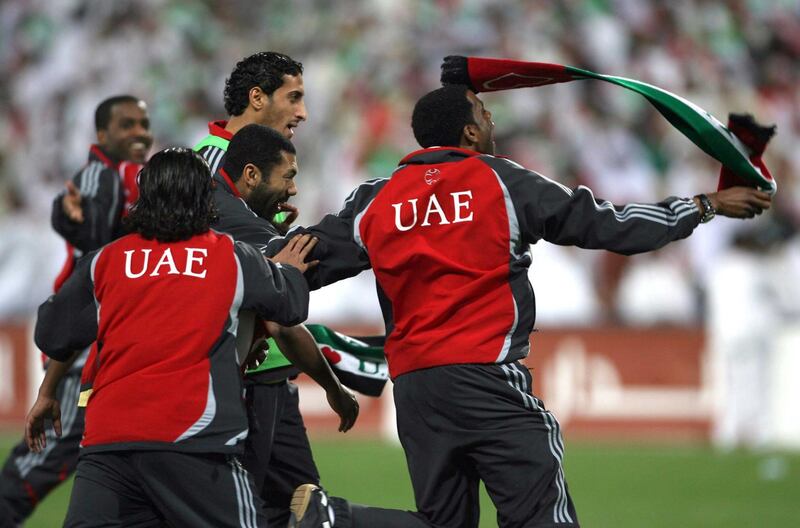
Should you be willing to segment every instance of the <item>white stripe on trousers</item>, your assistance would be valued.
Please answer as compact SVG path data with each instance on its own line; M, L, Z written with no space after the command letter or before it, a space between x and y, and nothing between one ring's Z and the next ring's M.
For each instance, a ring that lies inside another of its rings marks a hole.
M243 528L257 528L257 517L252 492L247 479L247 474L240 464L233 460L229 460L229 464L232 470L232 475L236 491L240 526Z
M563 457L563 441L561 437L559 424L551 413L543 408L540 401L529 393L524 371L518 363L500 364L507 377L507 383L521 394L523 402L526 408L539 412L548 431L548 440L549 448L557 463L558 469L555 482L558 490L558 497L554 506L553 519L555 523L574 522L569 514L567 506L568 503L562 463Z

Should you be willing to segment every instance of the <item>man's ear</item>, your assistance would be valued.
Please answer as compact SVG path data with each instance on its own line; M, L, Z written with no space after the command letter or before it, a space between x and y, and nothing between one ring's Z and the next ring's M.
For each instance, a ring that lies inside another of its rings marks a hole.
M479 141L479 127L475 124L468 124L464 126L462 133L463 138L467 144L477 144Z
M259 168L251 163L247 163L243 169L241 178L244 180L246 187L251 189L257 186L262 180L262 174Z
M249 97L249 104L257 111L261 110L266 104L267 100L267 96L260 87L256 86L251 88L248 95Z
M102 146L106 145L107 140L108 138L108 134L107 130L106 130L100 129L102 130L97 130L96 134L97 138L97 144Z

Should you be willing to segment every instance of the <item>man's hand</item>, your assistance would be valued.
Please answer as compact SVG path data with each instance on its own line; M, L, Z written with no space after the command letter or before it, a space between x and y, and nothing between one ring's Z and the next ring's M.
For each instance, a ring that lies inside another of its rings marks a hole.
M30 451L36 453L40 453L46 446L46 437L44 423L44 419L51 419L56 436L60 437L62 432L61 421L60 419L61 415L59 402L53 397L45 395L40 393L36 401L26 417L25 432L25 440Z
M326 392L328 403L334 412L339 415L340 419L339 432L347 432L354 425L359 414L359 405L354 393L339 383L338 390Z
M81 206L81 202L82 198L80 192L71 180L66 181L66 191L62 198L62 209L64 213L72 222L79 223L83 223L84 219L83 210Z
M318 239L308 234L294 236L283 249L271 259L273 262L291 265L295 267L303 273L309 269L314 267L320 262L316 260L308 262L305 261L311 251L317 243Z
M464 56L451 55L444 58L441 67L441 74L440 78L443 85L454 84L460 84L469 86L474 92L478 91L472 84L469 74L468 67L468 58Z
M281 203L279 206L279 213L285 213L286 215L283 222L273 224L281 235L285 235L288 231L292 223L296 220L299 215L299 211L297 207L288 203Z
M713 193L707 195L713 206L717 214L733 218L752 218L756 215L760 214L771 206L771 198L768 193L747 187L736 186ZM695 197L696 202L700 201ZM698 205L701 211L703 209Z
M255 339L246 358L245 359L242 364L241 369L243 374L247 370L255 369L268 357L269 345L269 340L265 337L260 337Z

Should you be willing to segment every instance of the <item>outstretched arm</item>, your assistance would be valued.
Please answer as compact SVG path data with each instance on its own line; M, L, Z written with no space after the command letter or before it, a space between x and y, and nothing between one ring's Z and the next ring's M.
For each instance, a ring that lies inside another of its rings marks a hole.
M699 198L668 198L661 202L652 204L631 203L624 206L617 206L607 201L596 199L591 190L583 186L571 189L522 167L508 160L487 156L482 158L496 172L508 191L520 231L521 243L530 244L542 239L561 245L572 245L588 249L604 249L627 255L655 250L670 242L688 237L704 217L704 208ZM751 188L737 187L706 195L718 214L735 218L749 218L770 207L769 194Z

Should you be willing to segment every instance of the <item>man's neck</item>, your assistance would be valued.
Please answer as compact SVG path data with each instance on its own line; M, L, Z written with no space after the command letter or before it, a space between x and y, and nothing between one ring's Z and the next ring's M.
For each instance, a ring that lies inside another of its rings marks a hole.
M481 153L482 153L479 149L477 145L477 144L462 140L458 147L458 148L475 151Z
M235 116L230 116L224 129L232 134L237 133L240 129L250 124L254 124L255 122L247 109L241 115Z

